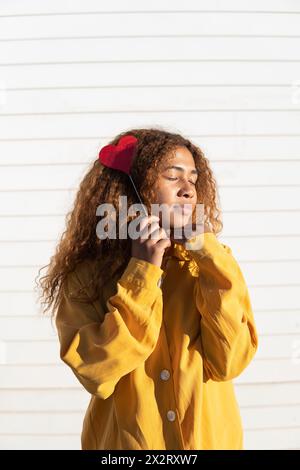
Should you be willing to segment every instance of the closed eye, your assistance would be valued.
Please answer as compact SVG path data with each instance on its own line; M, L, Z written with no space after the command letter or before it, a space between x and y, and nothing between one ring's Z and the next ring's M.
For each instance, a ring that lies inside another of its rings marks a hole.
M179 178L173 177L175 178L171 177L165 177L168 179L174 181L178 179ZM197 182L190 181L190 183L192 183L195 187L196 183Z

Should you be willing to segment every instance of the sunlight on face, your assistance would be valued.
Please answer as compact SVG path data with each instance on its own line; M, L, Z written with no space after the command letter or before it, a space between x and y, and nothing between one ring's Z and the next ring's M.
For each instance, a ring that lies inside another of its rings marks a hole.
M156 184L156 203L161 204L165 204L166 208L163 212L166 216L170 218L170 227L184 227L191 219L193 211L197 202L197 194L195 184L197 180L198 176L193 156L189 150L185 147L177 147L176 151L167 158L162 164Z

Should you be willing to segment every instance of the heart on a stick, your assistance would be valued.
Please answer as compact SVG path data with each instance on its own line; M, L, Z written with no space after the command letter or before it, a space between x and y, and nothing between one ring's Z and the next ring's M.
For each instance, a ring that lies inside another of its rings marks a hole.
M129 175L131 169L134 153L136 146L137 142L137 138L131 135L127 135L122 137L119 141L117 145L108 144L101 149L99 153L99 157L100 161L104 166L121 171Z
M112 169L118 170L123 172L128 175L131 181L135 191L142 206L145 215L147 216L147 212L145 207L138 192L130 173L133 160L135 153L136 146L138 139L132 135L126 135L121 137L117 145L108 144L101 149L99 153L99 160L103 165Z

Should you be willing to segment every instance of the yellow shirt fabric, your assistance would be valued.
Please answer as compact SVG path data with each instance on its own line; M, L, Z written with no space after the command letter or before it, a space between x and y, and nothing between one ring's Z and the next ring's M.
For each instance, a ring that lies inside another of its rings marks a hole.
M229 247L221 243L213 232L201 234L201 248L189 251L179 243L173 244L164 261L164 269L146 261L132 257L122 275L101 289L100 300L91 302L88 287L80 300L74 300L73 291L89 282L92 261L82 261L68 276L63 286L63 296L57 312L56 323L60 344L60 359L70 367L81 384L92 395L84 418L81 436L82 450L225 450L243 450L243 426L232 380L244 370L255 355L258 345L258 336L248 291L242 272Z

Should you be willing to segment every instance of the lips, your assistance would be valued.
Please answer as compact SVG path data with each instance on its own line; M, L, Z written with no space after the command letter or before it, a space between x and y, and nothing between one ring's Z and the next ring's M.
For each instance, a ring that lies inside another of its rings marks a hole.
M186 214L191 214L193 212L193 208L192 204L177 204L173 206L174 210L175 210L181 213Z

